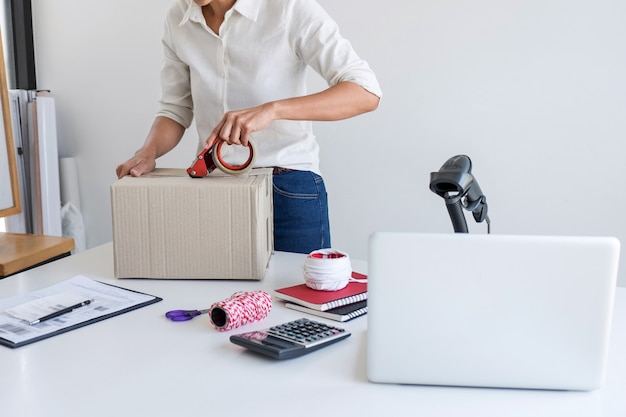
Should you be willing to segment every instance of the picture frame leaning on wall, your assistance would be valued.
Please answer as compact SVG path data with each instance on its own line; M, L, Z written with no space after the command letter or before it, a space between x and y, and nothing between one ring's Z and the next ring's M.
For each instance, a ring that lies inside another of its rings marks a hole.
M8 96L7 78L4 57L4 53L1 35L0 36L0 103L1 107L0 128L0 218L10 215L16 214L21 211L21 204L18 179L14 141L12 130L10 106Z

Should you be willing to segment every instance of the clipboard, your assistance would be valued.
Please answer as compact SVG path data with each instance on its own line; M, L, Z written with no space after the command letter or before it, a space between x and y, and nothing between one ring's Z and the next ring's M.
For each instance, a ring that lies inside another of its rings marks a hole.
M82 276L78 276L42 289L25 294L0 300L0 345L16 348L49 338L141 308L162 301L160 297L105 283ZM87 307L82 308L57 318L32 325L7 313L10 309L41 298L61 293L77 294L95 301Z

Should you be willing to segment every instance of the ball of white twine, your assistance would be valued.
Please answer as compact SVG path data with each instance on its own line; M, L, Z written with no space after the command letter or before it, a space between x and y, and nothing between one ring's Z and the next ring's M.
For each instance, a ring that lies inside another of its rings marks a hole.
M303 268L303 273L306 285L310 288L323 291L336 291L346 287L351 278L352 270L350 259L348 254L339 250L333 249L321 249L312 252L306 257Z

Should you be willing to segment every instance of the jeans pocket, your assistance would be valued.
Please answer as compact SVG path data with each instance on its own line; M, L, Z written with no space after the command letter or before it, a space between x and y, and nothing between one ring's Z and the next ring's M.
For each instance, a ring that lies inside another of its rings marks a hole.
M296 171L274 176L274 229L275 249L292 252L309 253L314 250L330 246L330 237L326 189L322 177L314 173L305 171Z
M316 173L305 171L294 171L274 177L273 190L276 193L287 198L306 199L318 199L321 193L326 193L323 178Z

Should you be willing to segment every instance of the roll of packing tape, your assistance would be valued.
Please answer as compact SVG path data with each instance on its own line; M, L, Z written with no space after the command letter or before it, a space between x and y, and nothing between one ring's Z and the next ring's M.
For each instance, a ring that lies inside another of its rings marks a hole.
M223 172L233 175L239 175L247 172L253 168L256 158L256 148L253 141L249 139L248 144L249 154L247 160L243 164L239 165L229 164L222 159L221 150L222 146L227 142L221 140L213 146L213 150L212 157L213 161L217 167L219 169Z
M310 288L323 291L336 291L346 287L351 278L352 270L350 259L347 253L334 249L322 249L311 252L305 260L303 268L303 273L306 285Z
M198 178L206 176L212 172L217 168L225 173L233 175L241 175L251 170L254 166L256 158L256 148L253 140L248 140L248 146L249 154L245 162L239 165L227 163L223 158L221 152L222 147L226 142L220 139L216 139L210 147L201 151L194 161L192 165L187 169L187 173L194 178Z
M270 294L261 290L250 292L238 292L233 294L230 298L214 303L209 310L209 315L211 322L216 329L220 331L224 331L236 328L249 323L265 319L268 315L272 307L272 302Z

